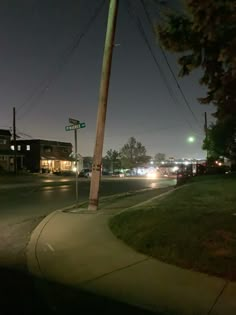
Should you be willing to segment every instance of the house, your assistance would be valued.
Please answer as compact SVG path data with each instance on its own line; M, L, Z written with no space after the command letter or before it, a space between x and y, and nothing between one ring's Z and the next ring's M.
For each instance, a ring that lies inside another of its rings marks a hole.
M18 152L14 153L14 152L11 148L11 134L10 130L0 129L0 171L2 170L8 172L13 172L14 170L14 159L16 155L17 167L18 171L19 170L23 168L23 156L22 154Z
M38 139L31 139L29 140L17 140L17 146L18 150L24 155L24 168L32 172L49 173L59 171L70 171L74 169L75 163L75 159L73 156L72 148L72 144L66 142L54 141ZM80 155L78 158L78 168L82 167L83 158Z

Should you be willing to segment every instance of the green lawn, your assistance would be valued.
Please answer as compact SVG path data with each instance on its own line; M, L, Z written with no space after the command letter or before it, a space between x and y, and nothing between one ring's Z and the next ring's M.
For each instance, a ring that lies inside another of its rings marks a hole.
M113 217L110 222L110 226L115 235L137 250L166 262L186 268L192 269L223 277L232 280L236 280L236 175L219 175L217 176L207 176L195 178L190 182L160 200L156 200L142 208L136 208L122 213Z

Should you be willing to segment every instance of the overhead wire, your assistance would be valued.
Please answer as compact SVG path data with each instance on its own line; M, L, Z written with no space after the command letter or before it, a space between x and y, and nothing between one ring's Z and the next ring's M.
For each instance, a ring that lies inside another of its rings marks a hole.
M21 131L17 128L16 127L16 132L20 138L21 136L21 135L25 137L30 138L32 139L33 137L32 136Z
M183 99L186 106L190 112L196 123L201 130L202 130L202 126L200 125L199 121L196 116L189 103L181 87L173 70L169 62L165 52L161 45L159 45L160 50L163 57L174 80L179 91ZM155 30L153 25L152 20L148 11L145 5L144 0L140 0L141 3L145 14L149 24L151 28L154 35L155 35Z
M26 99L17 109L17 113L24 107L28 105L31 107L21 115L18 119L20 119L29 112L33 105L35 105L42 97L45 92L46 92L62 71L64 67L69 61L71 57L76 50L80 44L82 39L86 36L88 32L96 20L100 12L101 12L106 1L102 0L95 10L85 27L84 31L81 33L79 32L76 36L71 48L70 48L68 52L68 47L65 51L63 56L62 57L58 66L57 72L52 74L51 77L45 79L41 81L39 85L34 90Z
M140 19L137 15L135 21L139 31L153 59L155 64L157 67L160 74L169 93L171 97L174 104L179 103L179 101L176 96L173 89L172 88L169 84L169 82L166 77L155 55L147 37L144 29ZM131 7L130 4L129 0L127 0L127 4L128 14L132 17ZM188 124L192 131L193 130L194 132L194 129L192 125L188 120L184 118L186 123Z

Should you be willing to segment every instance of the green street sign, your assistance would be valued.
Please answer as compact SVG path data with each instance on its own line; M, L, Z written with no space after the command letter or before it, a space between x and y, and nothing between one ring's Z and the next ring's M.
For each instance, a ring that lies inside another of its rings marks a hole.
M81 123L74 125L65 126L65 130L68 131L74 130L77 129L85 128L86 126L87 125L83 122L84 123Z
M74 125L76 125L80 123L80 121L75 119L69 118L69 123L70 123Z
M67 131L76 130L74 129L79 129L79 125L68 125L70 126L66 126L65 129Z
M86 123L84 122L79 124L80 128L85 128L86 127Z

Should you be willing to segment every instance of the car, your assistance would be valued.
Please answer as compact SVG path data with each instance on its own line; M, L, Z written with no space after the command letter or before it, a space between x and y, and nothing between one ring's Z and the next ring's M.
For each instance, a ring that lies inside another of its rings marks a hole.
M110 175L109 171L103 170L102 173L103 177L104 176Z
M132 176L132 172L129 170L127 171L125 171L125 176Z
M82 169L79 174L78 176L81 177L87 178L91 177L91 175L92 171L89 169Z
M112 176L114 177L118 177L122 178L126 175L125 174L119 171L114 171L116 172L113 172Z
M75 173L73 171L69 170L57 170L53 172L54 175L61 176L73 176Z

